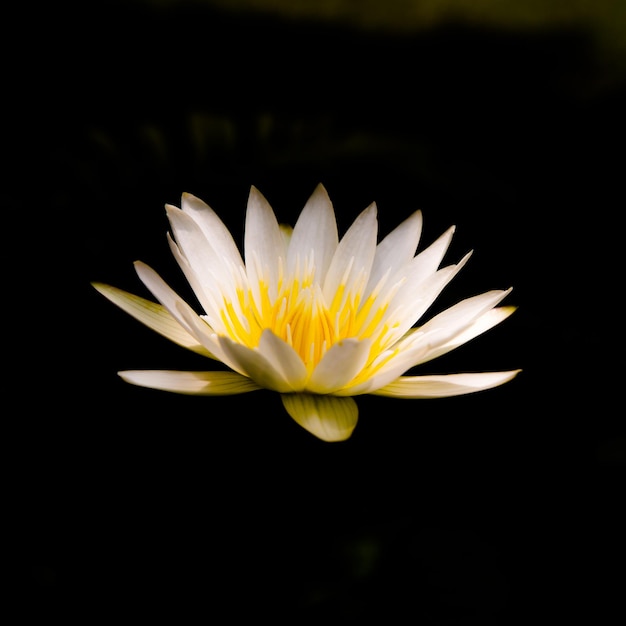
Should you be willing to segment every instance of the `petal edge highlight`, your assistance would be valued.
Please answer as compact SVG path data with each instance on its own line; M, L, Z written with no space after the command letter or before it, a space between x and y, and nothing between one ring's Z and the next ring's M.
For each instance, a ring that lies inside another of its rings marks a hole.
M204 396L219 395L235 395L261 389L261 387L248 378L234 372L216 371L187 371L165 370L126 370L117 373L124 381L135 385L158 390L188 395L200 395Z
M508 382L523 370L518 369L508 371L453 374L424 376L402 376L391 383L375 391L369 392L373 395L411 399L424 399L450 397L472 393L493 388Z

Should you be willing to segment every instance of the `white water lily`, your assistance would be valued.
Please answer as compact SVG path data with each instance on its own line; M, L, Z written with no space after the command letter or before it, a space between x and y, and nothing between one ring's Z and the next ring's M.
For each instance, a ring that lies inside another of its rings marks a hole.
M125 381L140 386L182 394L221 395L245 393L264 388L278 392L288 414L306 430L326 442L349 439L358 421L358 408L353 396L371 394L401 398L435 398L465 394L495 387L513 379L520 370L421 376L404 376L408 370L449 352L503 321L516 309L512 306L498 306L511 290L492 290L463 300L422 323L422 317L448 283L467 262L470 252L457 263L439 268L454 233L453 226L422 251L416 254L422 228L422 212L416 211L378 243L377 205L366 207L340 239L333 207L325 188L320 184L309 198L293 229L279 224L269 203L255 187L251 187L245 221L244 258L223 222L209 206L191 194L183 193L181 207L165 205L173 236L168 235L170 248L203 309L200 314L173 291L153 269L139 261L134 264L139 277L158 303L99 282L93 284L98 291L136 319L177 344L225 364L231 371L207 371L135 370L118 372Z

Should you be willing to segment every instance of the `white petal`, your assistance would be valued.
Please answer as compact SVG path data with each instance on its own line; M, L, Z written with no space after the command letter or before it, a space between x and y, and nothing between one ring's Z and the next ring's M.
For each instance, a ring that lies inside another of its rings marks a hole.
M423 334L428 334L430 342L434 344L440 344L455 336L485 312L495 307L510 293L511 289L505 290L492 290L465 299L446 309L432 318L420 327Z
M138 276L155 297L187 332L197 339L202 345L218 359L239 373L244 373L237 368L236 364L230 361L217 341L217 337L215 333L202 318L200 318L186 302L176 294L154 270L144 263L137 261L135 266Z
M420 271L408 276L406 281L392 299L386 319L393 319L394 314L399 318L394 321L394 337L399 340L426 312L449 283L461 270L469 258L469 253L457 264L443 268L422 279Z
M416 211L386 236L377 246L374 260L366 293L371 291L385 274L390 270L390 280L394 280L396 272L402 270L407 263L413 258L418 245L422 229L422 211Z
M413 259L416 267L414 271L414 279L417 283L425 279L432 274L438 269L449 246L455 230L453 225L428 247L422 251Z
M187 260L196 274L203 283L209 283L209 288L213 288L215 274L223 271L223 259L216 254L214 250L209 244L202 230L190 215L171 205L166 205L167 216L173 231L174 237L181 252Z
M488 389L501 385L513 379L521 370L510 371L454 374L446 375L400 377L395 381L374 392L373 395L414 399L422 399L448 397L466 394Z
M134 265L138 276L155 297L187 332L198 339L201 343L205 344L198 335L196 331L197 327L195 322L190 322L190 318L195 318L199 321L201 321L197 314L193 310L177 293L172 290L154 270L143 262L137 261ZM207 325L207 334L209 329Z
M429 333L423 334L423 341L427 342L430 346L428 352L416 362L411 365L411 367L427 362L451 351L466 343L495 326L509 317L517 308L513 306L498 307L485 312L476 319L469 325L443 343L433 343L434 337L431 339ZM439 339L443 339L440 335Z
M264 280L270 286L270 294L275 294L279 276L279 258L282 258L282 263L286 262L286 254L285 239L271 207L262 194L253 185L251 189L248 201L245 226L244 241L245 259L247 272L251 285L258 285L260 280Z
M209 323L213 329L222 334L226 332L223 322L220 316L220 305L223 305L223 294L220 293L220 287L215 284L211 285L206 279L207 275L204 275L204 281L198 276L180 250L173 238L168 233L168 241L172 254L183 272L205 314L207 320L211 320Z
M308 375L307 368L298 353L289 345L269 330L264 330L261 336L258 348L259 352L264 356L290 385L292 389L298 391L304 388Z
M431 324L438 316L421 327L411 330L394 347L399 351L368 379L356 385L337 392L340 395L371 393L378 389L387 385L411 368L434 359L458 347L507 318L515 309L515 307L502 307L489 310L468 324L457 327L453 336L443 343L436 343L437 337L444 339L449 336L448 328L444 326L440 329L439 325ZM482 310L496 304L504 298L509 292L495 290L466 300L450 308L459 311L464 309L468 315L475 316L476 311L472 310L474 305L481 305ZM433 332L424 332L429 327L434 328Z
M92 283L95 288L108 299L130 315L153 330L175 343L209 358L217 358L208 351L197 339L181 326L179 322L166 310L164 306L114 287L100 283Z
M325 276L338 243L338 236L337 225L332 204L323 185L319 184L305 205L295 225L290 239L287 259L290 275L292 275L298 263L302 269L304 261L308 259L313 250L315 267L317 281L321 283Z
M119 376L127 382L136 385L149 388L182 394L197 395L231 395L250 392L261 388L248 378L234 372L211 371L205 372L172 371L164 370L129 370L118 372Z
M371 346L371 340L347 339L333 345L325 354L314 370L307 385L307 390L323 394L332 393L348 384L363 368L366 364Z
M286 376L275 366L274 362L269 359L257 349L253 349L235 342L226 337L219 337L219 342L223 352L234 365L233 369L247 375L259 385L264 388L283 393L290 392L298 390Z
M243 266L243 262L238 248L231 234L220 218L217 215L206 203L189 193L182 194L182 210L191 216L198 225L209 243L219 258L223 258L236 267Z
M336 292L342 285L348 293L355 283L364 278L367 283L376 250L377 228L377 216L376 205L372 204L359 215L342 238L333 256L323 287L323 294L328 303L331 303Z
M415 347L398 353L373 374L368 378L360 382L353 386L348 385L335 393L340 396L359 395L367 393L371 393L389 384L400 376L405 372L428 351L428 345L419 345Z
M329 442L344 441L350 437L358 421L358 408L355 401L351 398L339 398L331 396L302 394L282 394L281 397L285 408L291 417L301 426L320 439Z

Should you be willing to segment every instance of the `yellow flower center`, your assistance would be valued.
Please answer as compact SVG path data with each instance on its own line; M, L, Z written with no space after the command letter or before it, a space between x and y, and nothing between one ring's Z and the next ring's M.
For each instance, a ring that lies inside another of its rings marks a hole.
M291 346L301 357L308 370L312 371L329 348L334 344L348 338L372 339L370 358L380 353L388 336L389 326L382 321L389 302L388 297L382 301L376 297L376 290L362 302L362 295L366 280L365 274L348 290L345 283L341 284L334 294L331 303L327 302L318 283L314 279L314 270L295 273L296 278L286 281L280 279L274 295L270 294L270 288L267 280L260 280L256 290L242 284L238 285L236 302L225 298L221 313L221 319L228 336L235 341L251 348L258 346L263 330L268 329Z

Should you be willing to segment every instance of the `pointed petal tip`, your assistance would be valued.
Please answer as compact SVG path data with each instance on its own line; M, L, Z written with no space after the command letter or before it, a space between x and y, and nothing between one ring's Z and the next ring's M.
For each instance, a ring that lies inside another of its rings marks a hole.
M115 288L108 284L98 281L91 281L90 284L96 291L108 299L110 299L110 294L115 291Z
M332 202L330 198L327 190L321 182L316 185L309 199L312 199L318 197L323 197L324 201L332 206Z
M503 300L513 291L513 287L512 286L501 290L502 296L501 300ZM509 306L514 306L514 308L517 308L517 306L513 305L506 305Z
M134 384L130 371L122 370L116 372L117 376L119 377L125 382L132 384Z
M166 203L164 206L165 208L166 214L168 217L173 214L177 212L182 212L182 209L170 203Z
M474 253L474 249L470 249L462 258L459 262L458 264L460 265L463 264L463 265L471 258Z
M109 284L103 282L97 281L91 281L90 285L101 294L110 299L110 295L114 293L121 293L121 290Z
M248 209L253 203L257 203L261 205L269 205L268 201L264 195L255 185L251 185L248 197Z

